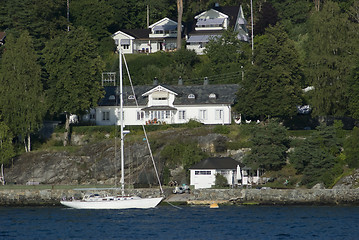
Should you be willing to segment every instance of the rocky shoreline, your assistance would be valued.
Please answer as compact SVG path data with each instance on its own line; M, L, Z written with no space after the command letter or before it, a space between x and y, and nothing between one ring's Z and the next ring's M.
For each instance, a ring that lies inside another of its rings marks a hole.
M171 193L171 189L165 189L165 198L164 202L178 202L182 204L207 204L214 203L240 205L247 204L270 205L359 205L359 189L209 189L193 190L191 194L179 194L175 195ZM0 206L56 206L60 205L59 201L65 197L69 198L73 196L80 198L88 191L82 190L46 189L0 189ZM161 195L158 189L150 189L131 189L128 193L143 197L157 197ZM113 194L112 190L100 190L104 194Z

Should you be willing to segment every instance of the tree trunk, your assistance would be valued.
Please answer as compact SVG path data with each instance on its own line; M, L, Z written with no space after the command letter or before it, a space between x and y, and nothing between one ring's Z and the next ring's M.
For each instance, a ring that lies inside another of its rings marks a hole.
M68 113L66 113L66 117L65 128L64 138L63 145L66 146L70 143L70 114Z
M32 151L31 150L31 138L30 133L28 133L27 140L27 144L28 152Z
M315 7L316 11L320 11L320 1L322 0L314 0Z
M5 181L3 168L3 164L1 164L0 182L2 185L5 185Z
M178 17L177 26L177 50L179 50L181 49L182 31L182 23L183 7L183 0L177 0Z

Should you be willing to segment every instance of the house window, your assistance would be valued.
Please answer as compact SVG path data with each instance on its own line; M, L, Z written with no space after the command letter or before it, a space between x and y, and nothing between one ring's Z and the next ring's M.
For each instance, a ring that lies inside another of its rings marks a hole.
M130 46L128 45L122 45L123 49L129 49Z
M89 117L91 121L92 120L95 120L96 118L96 113L90 113Z
M184 110L180 110L178 114L179 114L179 120L185 120L186 118L186 111Z
M137 120L142 120L144 117L144 112L142 111L138 111L137 114Z
M218 120L222 120L223 118L223 110L216 110L215 115L215 119Z
M135 99L135 96L134 95L130 95L129 94L128 99L131 100Z
M166 111L165 114L165 118L168 119L170 118L170 111Z
M153 97L153 100L167 100L167 98L165 97Z
M199 110L199 119L202 120L206 120L207 118L207 110Z
M110 112L102 112L102 120L105 121L109 121L110 119Z
M211 175L211 171L195 171L195 175Z

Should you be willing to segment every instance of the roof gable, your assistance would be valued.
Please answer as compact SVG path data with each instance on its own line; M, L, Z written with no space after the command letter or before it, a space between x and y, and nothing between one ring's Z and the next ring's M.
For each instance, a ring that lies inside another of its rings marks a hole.
M152 28L158 25L176 25L177 27L177 22L174 21L166 17L167 18L164 18L156 22L149 26L149 28Z
M177 95L177 93L175 93L175 92L168 89L160 85L158 85L158 86L152 89L147 92L143 93L142 96L147 96L155 92L167 92L171 93L175 95Z
M218 11L214 9L210 9L210 10L203 12L200 14L194 17L195 19L206 18L228 18L228 15L225 14Z
M120 30L120 31L115 32L117 33L112 34L112 38L116 38L115 37L117 38L121 36L123 36L130 39L134 39L136 38L132 36Z

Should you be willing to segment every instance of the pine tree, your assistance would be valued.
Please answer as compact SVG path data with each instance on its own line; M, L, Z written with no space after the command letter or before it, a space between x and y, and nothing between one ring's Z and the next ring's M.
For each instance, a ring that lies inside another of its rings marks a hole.
M45 100L41 78L41 68L37 61L37 57L33 47L31 38L28 32L24 30L17 39L11 34L7 37L6 50L2 58L0 76L0 105L0 111L6 124L14 134L24 141L26 151L31 151L31 141L30 134L38 130L42 124L43 119L46 109Z
M270 122L263 125L257 126L253 130L253 135L250 139L251 145L251 152L244 157L244 163L254 169L261 168L268 170L278 170L282 168L286 163L287 151L289 147L289 140L287 132L285 127L274 121L270 121Z

